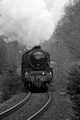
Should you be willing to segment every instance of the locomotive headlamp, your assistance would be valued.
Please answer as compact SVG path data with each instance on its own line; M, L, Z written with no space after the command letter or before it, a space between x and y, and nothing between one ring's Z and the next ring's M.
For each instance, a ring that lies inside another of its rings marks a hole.
M43 72L42 74L44 75L46 73Z
M42 72L43 75L45 75L45 72Z
M51 72L48 74L53 74Z
M26 71L25 75L29 74L27 73Z

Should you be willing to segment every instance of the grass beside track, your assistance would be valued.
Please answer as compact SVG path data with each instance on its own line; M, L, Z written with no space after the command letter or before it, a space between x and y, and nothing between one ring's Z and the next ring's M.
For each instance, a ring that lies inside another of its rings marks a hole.
M40 119L39 117L38 120L70 120L70 115L73 115L72 106L72 104L68 96L67 95L60 91L54 90L56 91L51 92L52 96L52 101L50 106L41 117L40 115Z
M16 95L14 95L11 99L7 99L9 100L2 102L4 103L0 103L0 113L12 107L18 103L26 97L27 93L20 93Z

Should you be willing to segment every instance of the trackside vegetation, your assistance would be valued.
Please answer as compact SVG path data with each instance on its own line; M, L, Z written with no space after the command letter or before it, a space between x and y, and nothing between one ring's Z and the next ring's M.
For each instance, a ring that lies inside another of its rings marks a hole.
M67 80L68 80L67 89L67 94L69 95L71 102L72 100L73 105L72 110L73 108L74 114L74 116L71 116L71 120L80 120L80 62L74 62L69 68Z

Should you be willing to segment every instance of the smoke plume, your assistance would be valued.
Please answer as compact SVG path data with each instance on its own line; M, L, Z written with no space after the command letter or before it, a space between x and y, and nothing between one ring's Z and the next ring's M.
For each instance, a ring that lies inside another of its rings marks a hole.
M24 45L31 46L37 45L44 42L45 41L49 40L51 36L52 35L56 25L59 19L61 14L61 10L62 6L66 3L67 0L64 3L64 0L61 0L60 4L59 5L59 0L2 0L0 3L0 16L1 14L0 21L0 34L3 34L9 37L8 42L11 41L17 40L19 43Z

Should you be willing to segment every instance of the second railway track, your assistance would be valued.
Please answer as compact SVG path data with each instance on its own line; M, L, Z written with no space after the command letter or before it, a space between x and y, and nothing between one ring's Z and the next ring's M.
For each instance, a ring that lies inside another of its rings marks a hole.
M47 92L48 96L48 99L46 103L45 103L41 109L40 109L34 114L27 119L28 120L33 120L37 118L41 115L43 114L41 113L44 113L47 109L49 106L51 102L51 95L49 91Z
M14 106L0 113L0 120L4 118L12 113L21 107L30 99L31 93L29 92L27 96L20 102Z

